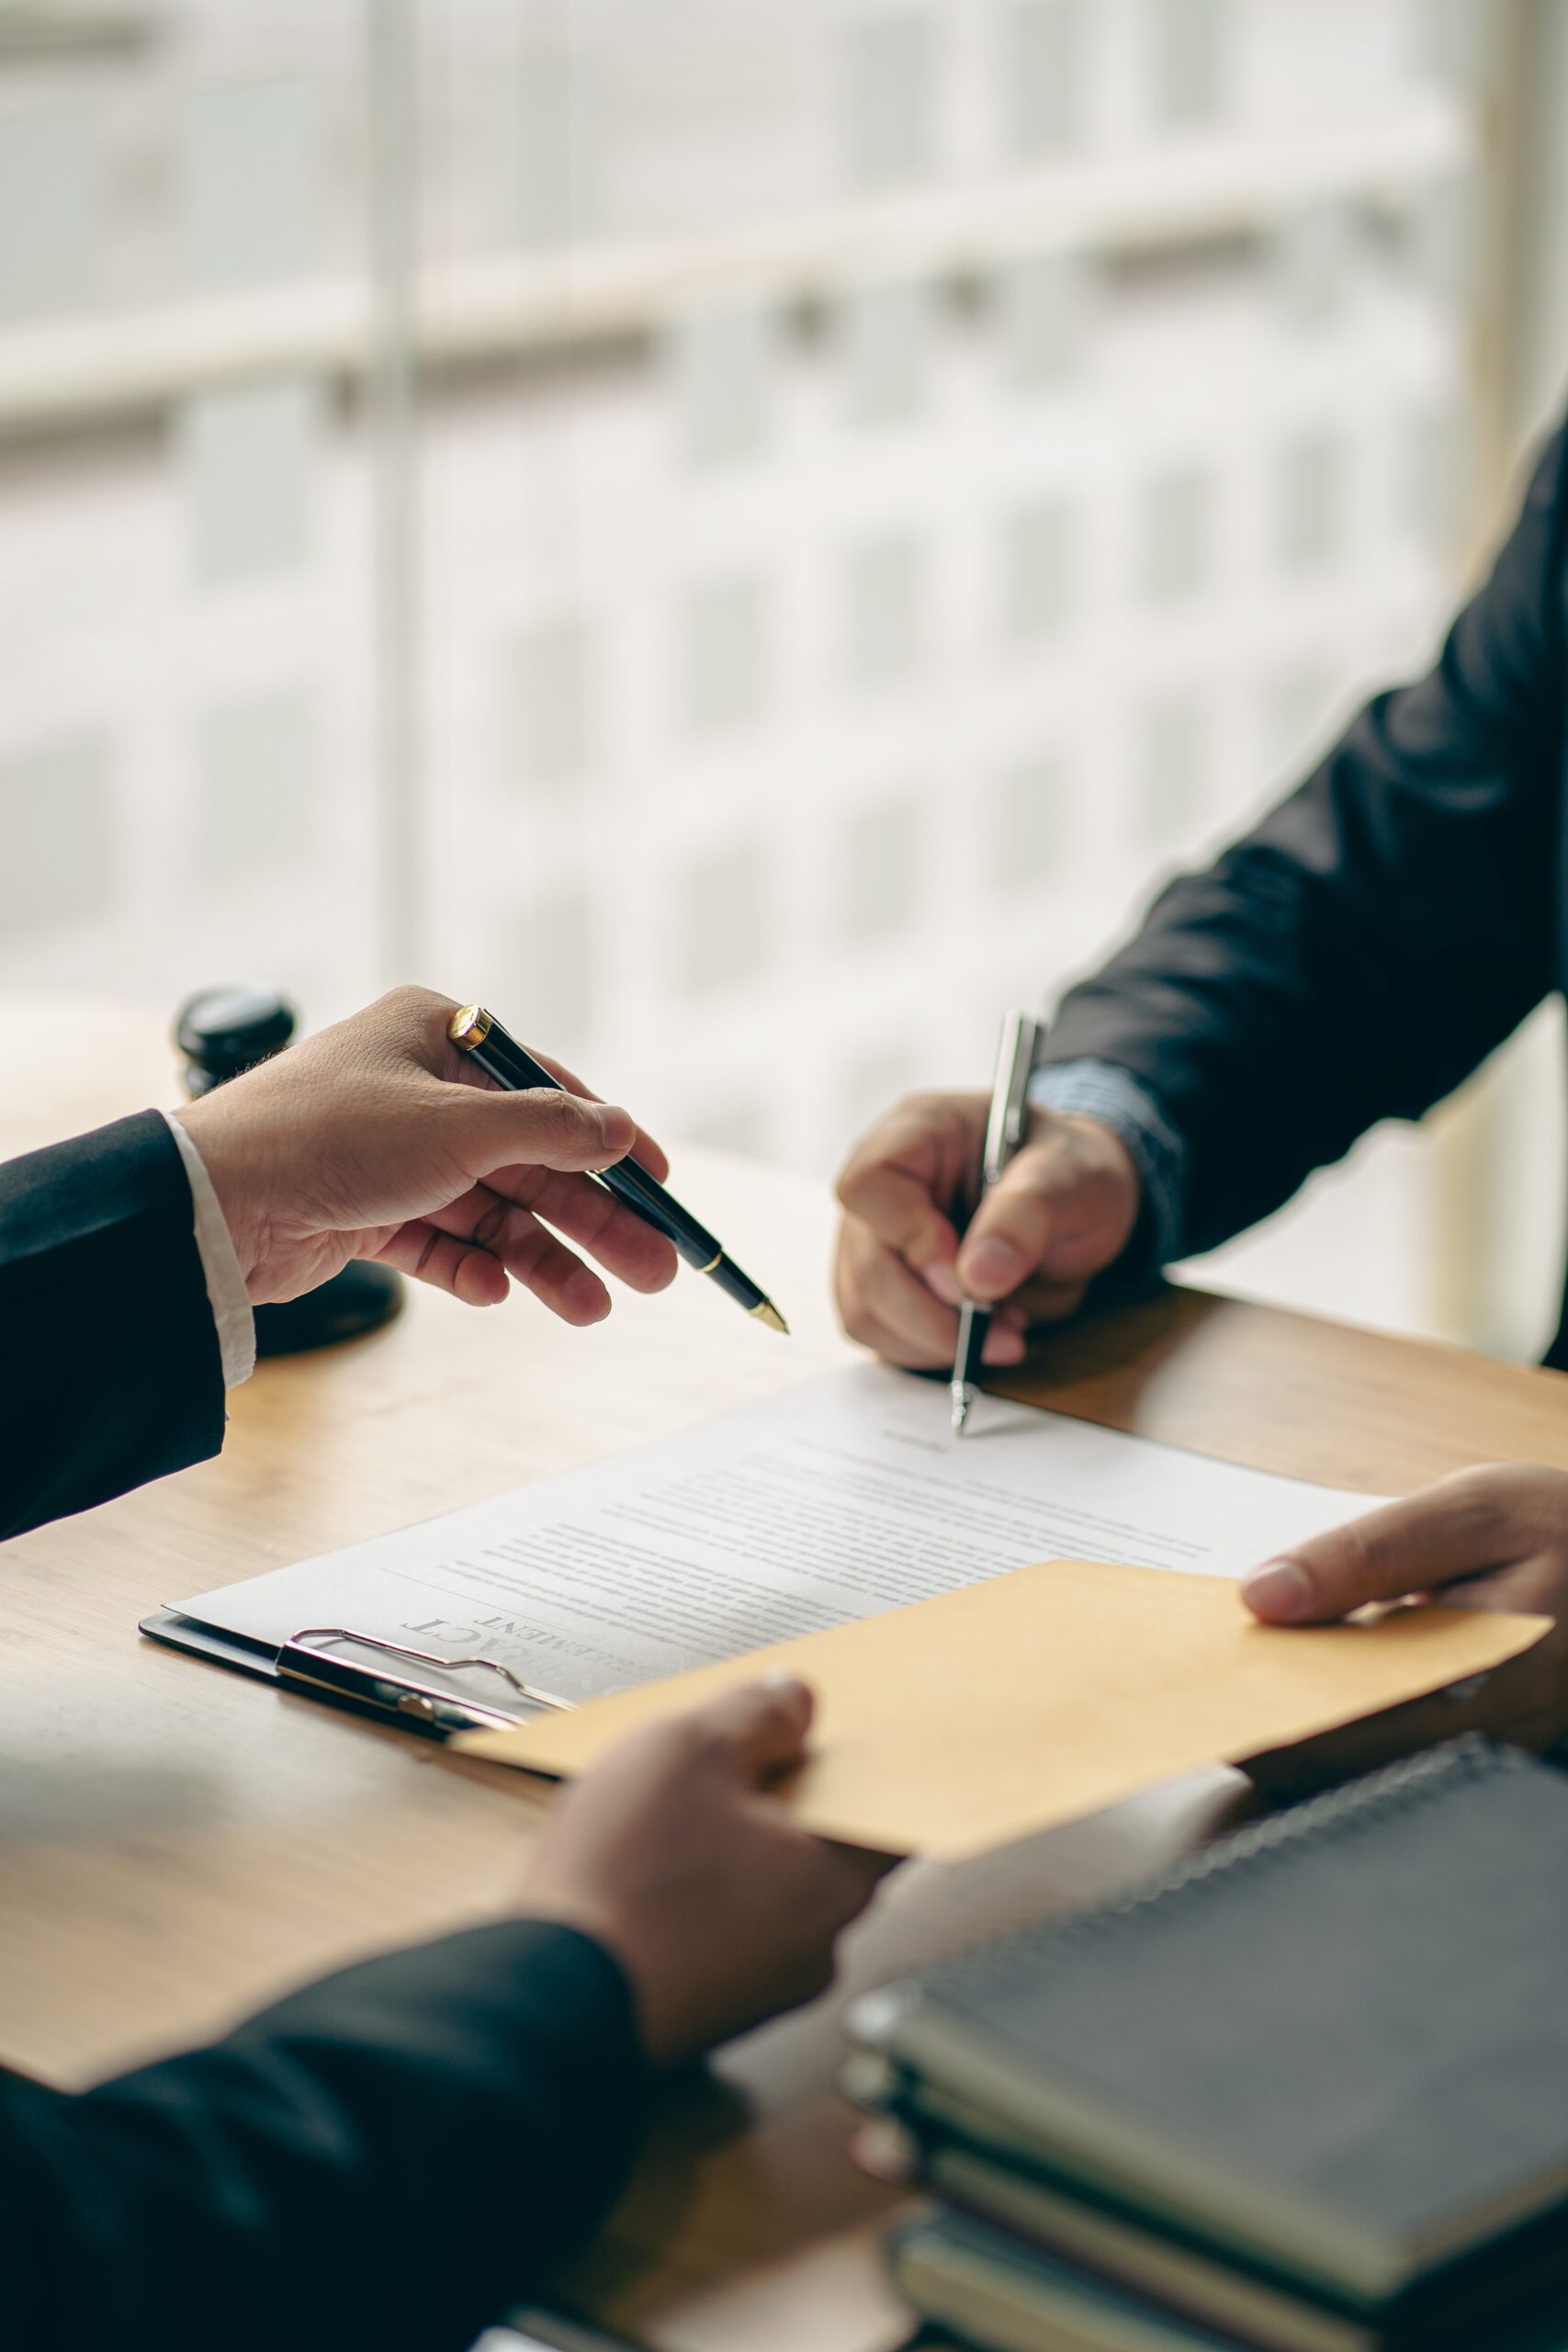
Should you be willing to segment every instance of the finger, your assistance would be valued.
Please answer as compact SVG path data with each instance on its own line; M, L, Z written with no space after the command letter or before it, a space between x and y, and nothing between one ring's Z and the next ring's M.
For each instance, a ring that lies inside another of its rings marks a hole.
M509 1093L450 1039L448 1023L457 1008L448 998L418 987L405 987L390 991L376 1009L411 1025L416 1058L422 1068L436 1072L445 1083L453 1081L479 1099ZM660 1181L668 1174L668 1162L660 1147L651 1136L633 1123L625 1141L614 1144L604 1155L607 1161L629 1153ZM574 1098L610 1110L617 1122L628 1115L608 1104L556 1057L531 1047L526 1049ZM542 1155L519 1148L512 1157L540 1160ZM602 1164L605 1162L549 1162L553 1165ZM526 1094L513 1099L534 1099Z
M507 1271L559 1318L575 1328L585 1328L604 1319L613 1306L605 1284L546 1227L525 1213L509 1206L503 1242L497 1253Z
M1100 1188L1083 1167L1068 1141L1054 1136L1018 1153L983 1199L968 1227L957 1261L957 1275L967 1295L983 1301L1002 1298L1039 1272L1055 1282L1081 1281L1102 1267L1114 1253L1111 1230L1101 1208Z
M1506 1519L1486 1473L1466 1473L1427 1487L1295 1547L1290 1555L1267 1562L1243 1581L1243 1599L1257 1616L1270 1623L1304 1623L1337 1619L1370 1602L1424 1593L1450 1580L1506 1565L1511 1555Z
M959 1190L957 1170L943 1171L943 1144L924 1115L910 1113L883 1122L853 1152L838 1178L837 1197L849 1216L865 1226L883 1245L897 1252L911 1266L941 1277L951 1269L958 1250L958 1235L947 1213L948 1175L953 1176L952 1192ZM950 1280L942 1292L956 1305L956 1292Z
M674 1280L680 1261L672 1244L644 1219L599 1185L580 1177L549 1171L537 1183L533 1210L569 1239L586 1249L602 1266L630 1286L647 1295L662 1291Z
M668 1157L655 1137L638 1125L629 1154L660 1182L665 1181L671 1171ZM573 1094L592 1102L604 1100L570 1069L547 1054L535 1052L534 1057Z
M957 1311L939 1301L893 1249L863 1230L844 1237L840 1289L844 1320L852 1335L899 1363L915 1368L953 1362L958 1329Z
M469 1306L498 1305L507 1295L511 1284L501 1261L486 1250L445 1233L428 1220L415 1220L405 1223L374 1251L375 1258L411 1277L444 1290Z
M468 1231L451 1234L445 1229L454 1212L449 1208L404 1227L380 1254L417 1278L433 1282L471 1303L490 1303L505 1294L505 1275L513 1275L558 1317L577 1329L601 1322L611 1311L610 1295L600 1279L533 1216L513 1204L493 1199ZM458 1263L489 1258L502 1277L500 1290L478 1263L464 1263L460 1280L469 1287L459 1288ZM402 1238L412 1234L422 1236L416 1247Z
M905 1369L928 1372L950 1367L956 1356L956 1334L953 1346L939 1353L911 1346L904 1335L863 1311L845 1324L852 1337L884 1361ZM993 1324L984 1342L982 1359L986 1366L1000 1369L1021 1364L1027 1354L1026 1338L1016 1326Z
M896 1252L910 1267L937 1281L947 1275L946 1288L956 1304L956 1284L950 1273L959 1248L957 1231L935 1204L925 1182L897 1168L885 1165L840 1180L840 1197L846 1208L885 1249Z
M452 1117L461 1123L462 1150L473 1175L485 1178L501 1167L520 1163L565 1170L600 1170L625 1156L637 1135L635 1124L624 1109L551 1089L512 1091L491 1088L451 1090Z
M815 1708L810 1687L793 1676L775 1674L730 1690L695 1713L692 1721L705 1741L724 1753L744 1776L757 1781L799 1763Z
M673 1280L679 1262L671 1243L606 1191L580 1175L521 1167L493 1170L489 1178L444 1208L431 1213L431 1221L504 1254L501 1240L508 1206L546 1222L570 1240L587 1250L605 1270L644 1294L660 1291Z
M863 1314L845 1325L851 1338L887 1364L910 1371L931 1371L937 1369L939 1361L926 1353L912 1352L899 1335L870 1316Z

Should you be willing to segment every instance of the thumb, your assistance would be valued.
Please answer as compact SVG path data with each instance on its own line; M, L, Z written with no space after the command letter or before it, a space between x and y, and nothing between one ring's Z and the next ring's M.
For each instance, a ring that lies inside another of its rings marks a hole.
M814 1698L808 1686L791 1675L774 1674L730 1691L700 1710L695 1719L700 1729L728 1754L746 1779L756 1780L772 1775L798 1762L804 1754L806 1738L814 1713Z
M1104 1211L1103 1189L1093 1171L1086 1168L1068 1136L1058 1133L1023 1149L1010 1162L981 1203L966 1231L955 1269L964 1295L983 1303L1001 1299L1038 1272L1060 1282L1083 1281L1107 1265L1119 1250L1122 1237Z
M1289 1557L1271 1560L1252 1572L1243 1582L1242 1597L1255 1615L1269 1623L1307 1623L1338 1619L1367 1604L1427 1592L1447 1581L1507 1564L1507 1548L1499 1514L1477 1504L1472 1485L1470 1495L1457 1491L1457 1480L1445 1480L1296 1546Z
M543 1088L516 1092L467 1087L448 1090L468 1129L471 1172L479 1177L513 1163L570 1171L602 1169L623 1158L636 1140L636 1125L625 1109L564 1091Z

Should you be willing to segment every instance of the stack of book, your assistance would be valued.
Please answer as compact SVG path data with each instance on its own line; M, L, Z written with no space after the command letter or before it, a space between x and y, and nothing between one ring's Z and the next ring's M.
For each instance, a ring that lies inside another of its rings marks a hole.
M1568 1777L1528 1758L1467 1738L1239 1833L1124 1902L1010 1938L856 2003L851 2088L874 2113L862 2153L872 2166L923 2180L936 2209L895 2232L890 2258L902 2292L946 2339L1009 2352L1563 2352L1568 2346Z

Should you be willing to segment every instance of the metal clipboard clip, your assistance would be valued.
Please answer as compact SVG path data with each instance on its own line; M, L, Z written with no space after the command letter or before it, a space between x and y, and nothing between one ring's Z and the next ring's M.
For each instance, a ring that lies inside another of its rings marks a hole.
M525 1714L475 1699L429 1677L385 1670L355 1658L338 1656L315 1645L340 1644L453 1676L476 1669L500 1678L525 1707L569 1713L573 1702L526 1683L502 1663L480 1656L447 1657L395 1644L347 1627L317 1626L301 1629L282 1645L276 1657L279 1681L309 1691L348 1698L367 1708L440 1732L515 1727Z

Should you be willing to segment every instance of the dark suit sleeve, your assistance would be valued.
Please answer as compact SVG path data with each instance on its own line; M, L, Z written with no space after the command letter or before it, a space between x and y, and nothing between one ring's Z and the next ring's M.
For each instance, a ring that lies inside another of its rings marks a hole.
M1206 873L1179 879L1158 899L1134 941L1064 1001L1046 1059L1097 1058L1126 1069L1156 1092L1187 1146L1183 1252L1211 1247L1279 1206L1314 1168L1334 1160L1381 1117L1416 1118L1471 1072L1550 990L1562 883L1560 820L1562 748L1564 438L1560 433L1539 463L1519 520L1484 587L1457 619L1428 677L1373 700L1316 772Z
M175 2352L458 2352L545 2277L600 2216L623 2180L644 2120L649 2088L626 1979L605 1950L565 1927L518 1921L481 1928L328 1978L257 2018L216 2046L138 2072L75 2098L13 2082L0 2092L0 2299L29 2352L89 2352L107 2343Z
M190 1189L179 1151L161 1115L149 1112L0 1166L0 1323L6 1375L6 1427L0 1452L0 1539L86 1507L219 1452L223 1439L224 1398L220 1349L194 1233Z

